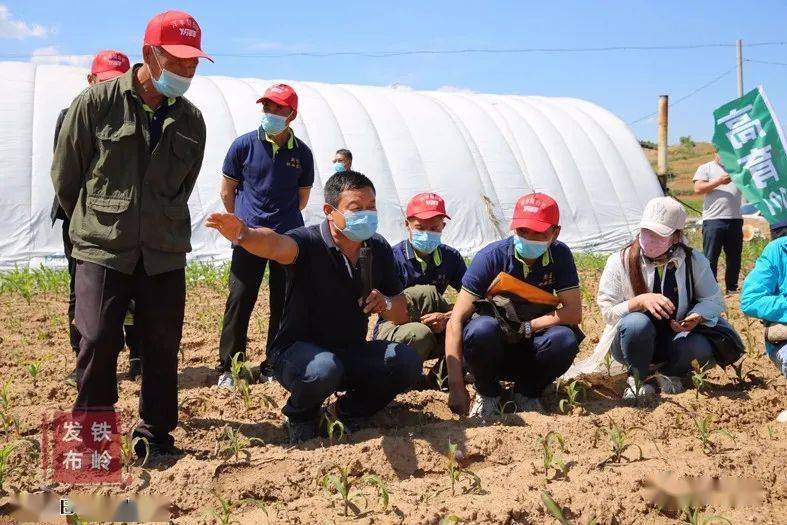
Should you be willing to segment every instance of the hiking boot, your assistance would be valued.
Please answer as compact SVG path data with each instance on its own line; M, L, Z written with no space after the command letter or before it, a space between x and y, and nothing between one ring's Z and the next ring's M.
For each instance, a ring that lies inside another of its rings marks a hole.
M494 417L498 415L500 411L500 396L484 396L480 394L476 394L474 401L469 413L469 417L474 418L485 419Z
M224 371L220 376L216 385L220 388L227 389L231 390L235 388L235 381L230 372Z
M317 437L318 426L316 421L312 420L304 421L296 421L288 420L288 426L289 442L292 444L296 444L313 439L313 438Z
M677 394L681 393L685 390L681 378L676 376L668 376L659 374L655 376L661 392L665 394Z
M77 388L77 371L75 368L73 371L66 376L63 380L65 384L75 388Z
M129 361L129 369L128 376L129 380L134 381L141 375L142 369L142 362L141 358L130 358Z
M634 377L630 376L627 380L627 384L622 396L624 400L631 400L639 398L651 397L655 396L656 392L654 387L647 383L641 383L640 386L639 392L636 392L636 382Z
M513 393L512 400L516 407L516 412L531 412L544 413L544 409L539 398L535 398L527 397L520 393Z

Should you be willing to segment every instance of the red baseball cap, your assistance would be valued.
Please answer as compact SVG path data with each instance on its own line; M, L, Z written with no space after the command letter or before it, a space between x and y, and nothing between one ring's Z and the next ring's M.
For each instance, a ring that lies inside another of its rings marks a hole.
M150 20L145 31L144 44L161 47L169 53L178 58L206 58L212 61L214 60L201 50L201 30L195 19L187 13L180 11L166 11L155 16Z
M99 81L111 79L126 73L130 68L130 63L128 57L124 54L118 51L110 50L105 50L96 54L92 62L91 70L91 74L96 76Z
M509 229L514 230L520 228L525 228L533 230L537 232L543 232L551 227L559 224L559 207L555 200L548 196L542 193L532 193L519 198L516 203L511 224Z
M263 96L256 101L260 103L267 99L279 105L289 107L295 112L297 113L298 107L298 98L297 94L292 87L286 84L280 83L269 87Z
M415 195L408 203L406 210L406 217L411 218L428 219L439 216L443 216L450 219L447 214L444 200L440 196L435 193L426 192Z

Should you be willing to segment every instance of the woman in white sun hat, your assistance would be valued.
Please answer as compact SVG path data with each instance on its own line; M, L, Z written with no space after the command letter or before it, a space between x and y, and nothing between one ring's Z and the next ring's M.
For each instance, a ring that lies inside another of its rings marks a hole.
M681 378L689 372L695 359L703 366L713 362L713 350L710 342L705 336L692 331L700 324L715 326L724 307L721 291L710 269L709 262L700 252L692 250L683 243L686 214L681 204L668 196L651 199L646 205L640 223L640 232L632 243L609 257L600 281L597 299L606 327L601 342L608 345L613 357L626 367L629 375L623 398L655 394L655 387L647 382L652 364L658 367L657 381L663 393L677 393L683 390ZM687 265L692 268L694 295L689 297L690 284L686 274ZM637 390L637 378L644 382ZM691 265L686 264L687 256L691 256Z

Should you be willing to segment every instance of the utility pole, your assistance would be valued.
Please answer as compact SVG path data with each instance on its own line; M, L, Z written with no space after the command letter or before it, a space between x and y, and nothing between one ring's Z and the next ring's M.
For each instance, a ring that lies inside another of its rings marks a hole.
M658 112L658 125L657 176L662 187L666 192L667 184L667 162L668 140L668 105L669 95L659 95Z
M738 96L739 98L743 96L743 65L742 44L742 40L738 38L737 43L737 78Z

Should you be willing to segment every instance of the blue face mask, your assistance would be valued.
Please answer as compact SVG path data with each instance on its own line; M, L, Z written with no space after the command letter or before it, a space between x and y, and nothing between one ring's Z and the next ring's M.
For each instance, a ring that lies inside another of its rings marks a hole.
M340 230L347 238L355 242L361 242L369 239L376 233L378 222L377 212L372 210L348 212L343 214L346 224L344 229Z
M542 256L546 251L550 244L548 241L536 241L525 239L517 235L514 235L514 244L517 254L524 259L536 259Z
M431 254L441 244L441 233L429 231L413 230L411 237L411 245L419 252L427 254Z
M153 54L161 71L159 78L157 79L151 77L155 90L166 97L175 98L181 96L187 91L193 78L180 76L164 69L159 62L155 49Z
M339 162L334 162L333 165L334 172L338 173L346 171L346 169L343 163Z
M269 135L277 135L283 132L287 126L287 117L280 116L275 114L267 113L263 113L261 120L261 129Z

